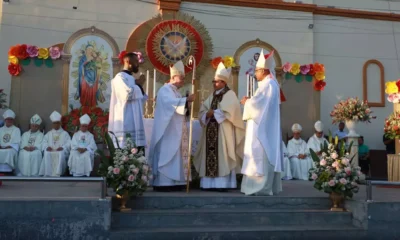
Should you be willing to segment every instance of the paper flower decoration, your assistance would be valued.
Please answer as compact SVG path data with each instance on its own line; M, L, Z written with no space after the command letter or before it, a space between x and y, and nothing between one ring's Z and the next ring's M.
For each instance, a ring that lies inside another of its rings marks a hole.
M41 59L47 59L49 56L49 50L46 48L39 48L38 54L38 58Z
M292 67L292 65L288 62L286 62L283 66L282 68L283 72L287 73L290 72L290 71Z
M120 64L123 65L123 59L125 55L127 52L124 50L123 52L122 50L118 56L119 60L120 60Z
M325 73L323 72L318 72L315 74L315 78L320 81L325 79Z
M293 63L290 71L291 74L296 75L300 73L300 65L297 63Z
M300 70L301 74L305 75L308 74L309 70L310 72L310 67L307 63L306 65L302 65L300 66Z
M25 44L23 44L19 46L18 49L16 57L21 60L23 60L29 57L28 53L27 52L27 45Z
M389 94L398 93L399 90L396 84L396 82L392 81L394 82L388 82L384 85L386 85L385 93Z
M235 66L233 57L229 56L225 56L223 60L223 62L226 68L233 67Z
M132 52L135 53L138 57L138 59L140 64L144 63L144 59L142 53L140 52Z
M19 64L15 64L11 63L8 66L8 70L10 74L10 75L14 76L18 76L20 73L22 69L20 65Z
M325 85L326 87L326 82L324 81L318 81L318 80L314 82L314 88L316 91L320 91L324 90Z
M20 45L14 45L16 46L11 46L8 53L8 56L17 56L18 54Z
M29 45L27 47L27 52L29 56L29 57L33 58L37 57L39 52L39 48L37 46Z
M315 63L314 66L314 70L316 73L321 72L325 72L325 70L324 65L319 63Z
M49 52L49 54L51 58L52 59L54 60L59 58L61 57L61 53L59 47L50 47Z
M223 61L222 57L217 57L213 59L212 58L211 64L214 69L218 69L217 68L219 64L219 63L223 62Z
M9 56L8 58L8 62L12 64L18 64L19 62L18 58L14 56Z
M316 73L314 67L314 65L313 64L309 64L310 69L308 73L308 75L314 76Z
M387 98L388 101L392 103L399 103L400 99L400 94L398 93L392 93L394 94L389 94Z

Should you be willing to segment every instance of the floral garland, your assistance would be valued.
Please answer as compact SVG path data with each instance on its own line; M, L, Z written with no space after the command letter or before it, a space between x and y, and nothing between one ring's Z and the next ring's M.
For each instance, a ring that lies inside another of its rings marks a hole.
M292 78L294 76L295 80L300 83L303 79L303 75L305 79L305 80L309 82L311 82L315 77L314 85L314 89L317 91L323 91L326 85L325 78L325 68L323 64L318 63L301 65L298 63L290 63L288 62L283 65L282 69L285 74L285 78L288 79Z
M63 129L70 133L73 133L77 131L79 124L79 118L87 113L91 119L89 126L89 132L93 133L95 138L96 142L100 143L104 143L104 135L107 131L109 116L108 118L109 112L104 110L98 107L81 107L76 109L71 109L70 113L63 116L62 119L62 125Z
M26 66L30 64L32 58L36 66L41 66L44 62L47 67L53 67L53 60L59 59L61 56L61 52L58 46L47 48L40 48L33 45L29 45L24 44L20 45L11 46L8 53L8 63L9 61L8 70L11 76L17 76L21 73L22 69L21 64Z
M337 104L334 107L330 114L333 123L337 123L350 120L351 121L368 122L377 117L370 115L373 113L372 112L368 105L367 101L363 101L357 98L349 98L346 100L342 100Z
M384 132L385 137L392 139L400 138L400 112L394 112L385 119Z
M400 101L400 79L396 81L394 81L386 82L386 87L385 91L387 95L388 94L387 100L390 102L395 103L399 103Z
M0 88L0 109L6 109L9 107L6 104L7 100L6 102L6 97L7 95L2 88L1 90Z
M231 56L224 56L224 58L223 58L220 56L213 59L212 58L211 64L214 69L217 69L218 65L222 62L225 66L227 68L231 67L235 67L236 65L235 61L234 63L234 58Z
M140 64L144 63L144 58L142 53L140 52L131 52L137 55L138 57L139 62ZM128 52L125 50L119 53L121 54L118 55L119 61L120 59L120 64L123 65L123 59L124 57Z

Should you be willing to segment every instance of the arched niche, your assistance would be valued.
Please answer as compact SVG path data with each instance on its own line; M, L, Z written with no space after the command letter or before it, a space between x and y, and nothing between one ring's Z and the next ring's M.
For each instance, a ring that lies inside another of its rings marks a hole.
M81 106L81 97L76 95L78 91L77 89L78 79L80 77L79 69L85 61L81 59L83 58L88 61L92 61L96 64L97 70L93 73L94 85L98 90L96 96L96 106L99 106L104 109L108 108L111 93L110 82L113 77L120 69L118 56L120 51L116 42L109 34L93 26L91 27L82 29L72 34L66 42L63 49L62 59L64 60L63 68L62 85L63 92L62 99L62 113L66 114L69 110L70 105L74 108ZM85 93L79 93L83 96ZM90 47L92 50L88 51Z
M383 65L380 61L373 59L366 61L363 67L363 99L368 102L369 106L372 107L385 107L385 84L384 67ZM380 87L379 91L376 91L380 94L379 98L380 102L373 102L369 101L368 96L368 67L371 65L376 65L379 69L379 87Z

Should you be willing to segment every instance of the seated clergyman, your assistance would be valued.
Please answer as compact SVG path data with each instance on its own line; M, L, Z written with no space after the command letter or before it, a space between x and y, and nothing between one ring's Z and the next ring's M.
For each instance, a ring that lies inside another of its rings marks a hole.
M20 129L14 125L14 120L16 116L14 112L10 109L5 111L3 115L5 121L5 125L0 128L0 172L12 172L16 168L18 155L19 145L21 140L21 136Z

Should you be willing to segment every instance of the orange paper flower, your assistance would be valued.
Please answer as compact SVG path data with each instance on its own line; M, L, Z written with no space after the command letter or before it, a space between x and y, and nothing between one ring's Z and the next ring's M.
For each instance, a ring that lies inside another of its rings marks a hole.
M314 64L314 70L316 73L321 72L325 72L325 70L324 65L317 62L317 63Z
M17 56L18 54L20 45L14 45L16 46L11 46L8 53L8 56Z
M222 57L217 57L213 59L212 58L211 64L214 69L218 69L217 68L219 64L219 63L223 62L223 61Z

